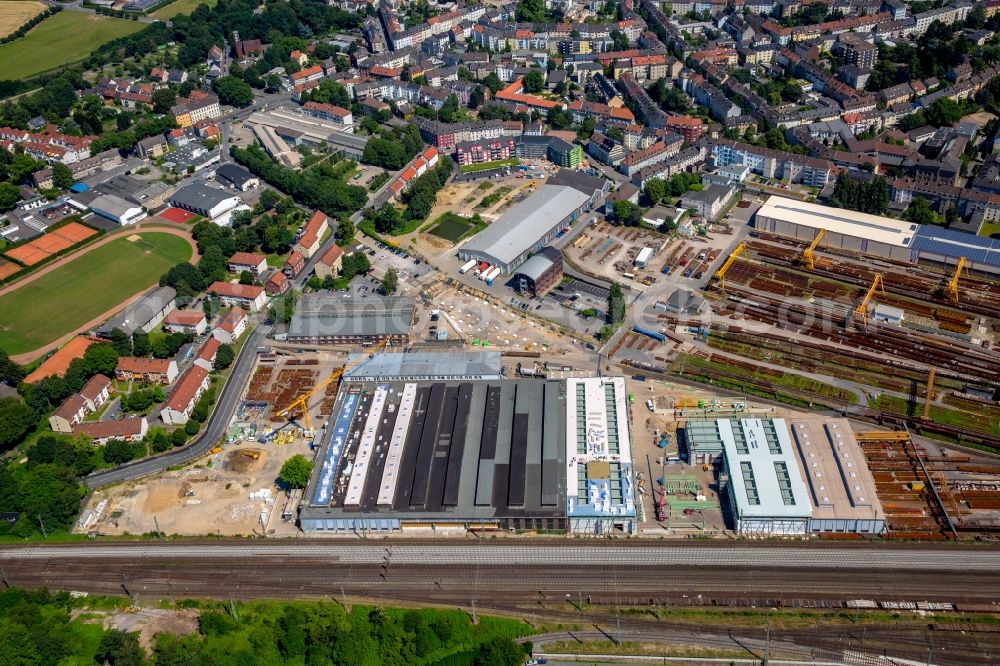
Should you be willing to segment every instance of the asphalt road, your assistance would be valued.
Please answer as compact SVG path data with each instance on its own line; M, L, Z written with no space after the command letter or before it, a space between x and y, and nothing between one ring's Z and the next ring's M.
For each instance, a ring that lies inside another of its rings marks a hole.
M162 455L125 464L115 468L94 473L85 478L86 487L95 488L152 474L171 466L184 464L204 455L213 448L225 433L232 415L240 399L253 367L257 349L264 341L270 326L259 325L246 340L234 364L232 371L203 430L195 441L184 447Z

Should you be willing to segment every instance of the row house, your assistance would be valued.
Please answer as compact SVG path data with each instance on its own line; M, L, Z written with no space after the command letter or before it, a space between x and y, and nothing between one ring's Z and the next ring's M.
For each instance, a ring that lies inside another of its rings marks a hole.
M655 128L666 128L667 115L636 80L632 74L624 71L618 81L627 99L632 101L640 118L649 126Z
M103 445L113 440L129 442L142 440L146 436L148 429L148 423L145 416L135 416L118 420L95 422L83 422L74 427L72 433L74 437L80 436L91 440L93 445Z
M710 151L716 168L735 164L747 166L754 172L766 178L787 180L791 182L799 182L812 187L823 188L833 180L837 168L828 160L814 158L724 139L715 139L710 142Z
M293 249L298 252L307 259L311 258L318 250L324 234L331 228L330 220L322 211L315 211L302 228L302 232Z
M228 270L232 273L238 274L247 271L256 278L267 269L267 257L261 254L245 252L236 252L228 259Z
M421 176L428 170L436 166L440 158L440 154L437 148L431 146L418 155L403 169L398 177L391 182L387 191L390 197L395 198L400 196Z
M622 145L599 131L595 131L591 136L586 145L588 154L602 163L615 167L625 158L625 150Z
M166 315L163 321L164 330L170 333L187 333L198 336L205 334L208 330L208 324L206 316L204 312L200 310L183 310L175 309Z
M483 141L471 141L461 142L456 145L456 159L459 165L464 166L511 159L515 154L515 143L512 137L501 138Z
M221 343L226 344L235 344L246 330L249 322L247 312L242 308L237 305L228 310L216 327L212 331L212 336Z
M70 434L75 426L83 421L86 416L99 410L108 400L112 391L111 382L109 378L101 374L97 374L90 378L79 393L70 395L49 418L50 426L54 432Z
M210 371L198 364L192 364L174 388L160 412L160 416L163 422L168 425L182 425L186 424L198 400L210 385ZM210 339L206 344L214 341Z
M600 123L623 125L634 124L635 116L627 107L617 108L602 104L579 99L570 103L567 108L573 118L574 122L581 123L588 117L593 118Z
M308 115L333 123L346 133L353 133L354 129L354 120L351 111L335 105L308 101L302 107L303 111Z
M223 305L228 306L237 305L252 312L260 311L265 305L267 300L264 288L256 285L246 285L221 281L216 281L206 289L206 293L218 297Z
M512 121L490 120L448 124L431 120L418 116L413 119L413 124L417 126L423 140L429 144L445 151L451 151L459 142L488 140L511 136L520 136L524 130L523 124L519 121Z
M641 190L648 181L655 179L667 180L678 173L694 170L705 163L708 153L705 142L701 142L685 149L668 159L640 170L631 176L630 182Z
M666 160L678 153L683 143L683 139L679 135L669 134L662 140L644 149L627 154L617 168L619 172L630 177L642 169Z
M149 383L170 384L175 380L178 374L177 362L172 359L155 359L136 357L120 357L115 370L116 378L122 381L135 381Z
M0 141L9 152L13 152L15 145L22 147L24 153L36 159L52 162L60 162L68 165L77 163L90 157L90 147L93 137L78 137L66 135L57 131L54 125L48 125L45 132L31 132L14 128L0 127Z

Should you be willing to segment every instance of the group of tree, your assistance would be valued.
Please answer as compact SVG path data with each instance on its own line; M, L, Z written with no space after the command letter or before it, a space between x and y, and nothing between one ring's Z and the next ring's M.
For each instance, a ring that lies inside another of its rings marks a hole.
M289 489L300 489L305 488L308 483L313 463L300 454L296 454L285 461L280 469L278 477L281 482Z
M239 613L232 612L233 606L211 601L198 602L197 630L181 637L165 631L153 636L148 651L139 643L138 634L109 628L85 619L91 609L104 610L109 607L104 599L75 599L68 594L10 588L0 590L0 651L6 664L25 666L64 663L122 666L213 666L219 664L329 664L333 666L401 666L405 664L462 664L466 666L521 666L529 656L530 642L520 646L515 640L524 630L515 620L484 616L476 626L460 611L429 609L396 609L356 605L349 611L329 600L283 603L269 601L237 605Z
M633 227L638 226L642 219L642 210L637 204L625 199L614 202L613 210L616 223L624 226Z
M333 216L348 215L360 209L367 201L367 193L364 188L346 183L335 167L328 162L318 164L305 171L299 172L284 166L273 160L258 146L253 145L246 148L232 147L231 154L235 160L271 185L293 197L295 201L313 209L322 210ZM373 142L382 139L372 139L365 148L366 155Z
M682 91L671 85L663 78L659 78L646 89L651 98L659 104L664 111L683 114L688 112L690 108L688 98Z
M166 397L163 389L161 385L157 384L147 388L134 388L130 391L121 395L120 400L120 404L123 411L130 412L144 413L155 404L163 402Z
M384 295L391 296L395 294L398 284L398 274L394 268L390 267L386 272L381 282L381 289Z
M213 90L219 98L220 103L241 108L248 106L253 102L254 94L252 89L248 83L234 76L231 75L217 78L212 84Z
M401 169L418 154L424 145L418 129L415 125L408 125L404 128L393 128L390 132L385 132L380 136L371 138L366 145L362 157L364 163L384 168L393 171Z
M882 176L876 176L870 179L863 179L857 178L846 172L842 172L838 177L830 201L836 207L877 215L884 214L887 209L889 200L889 190L887 181Z
M919 224L942 224L946 221L944 217L933 210L928 200L918 196L913 198L909 205L902 215L902 219ZM953 208L948 210L954 210Z
M299 292L293 289L272 300L271 308L269 313L272 320L281 324L286 324L290 323L295 312L295 307L298 301Z
M146 357L151 355L156 358L163 359L173 357L184 345L193 341L193 335L189 333L175 332L156 337L155 340L151 340L148 334L140 329L135 331L131 337L119 328L113 328L109 335L110 343L119 357L127 356Z
M661 202L670 202L670 197L679 197L692 190L701 189L701 175L696 173L681 172L671 176L668 180L652 179L646 182L643 188L643 193L649 205L655 205Z
M612 282L609 292L608 301L608 321L613 326L618 326L624 321L626 308L623 291L620 285L616 282Z

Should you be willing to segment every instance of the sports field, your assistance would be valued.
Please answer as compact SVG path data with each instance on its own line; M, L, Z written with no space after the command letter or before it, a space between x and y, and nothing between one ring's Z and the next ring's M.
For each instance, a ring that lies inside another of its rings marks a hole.
M168 268L191 258L191 247L185 238L163 233L142 232L136 236L121 237L88 252L60 267L0 297L0 348L12 355L30 352L54 341L119 305L141 291L153 286Z
M199 5L204 4L210 7L214 6L217 0L175 0L174 2L153 12L151 16L160 19L168 19L178 14L189 14L195 10Z
M0 47L0 78L7 80L26 78L84 59L96 48L105 43L141 30L146 24L129 20L65 10L46 19L21 38Z
M46 9L43 3L32 0L0 0L0 37L10 34L29 20Z

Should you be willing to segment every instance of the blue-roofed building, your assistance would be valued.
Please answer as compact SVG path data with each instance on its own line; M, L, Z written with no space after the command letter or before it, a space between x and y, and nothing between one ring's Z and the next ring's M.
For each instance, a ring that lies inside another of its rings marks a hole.
M924 225L916 233L911 246L914 262L926 261L950 265L956 265L960 257L965 257L971 271L1000 274L1000 240L978 236L963 232L939 227Z
M70 186L69 191L76 193L80 193L89 190L89 186L85 183L81 182L77 182Z

